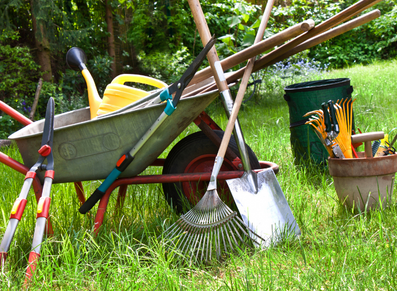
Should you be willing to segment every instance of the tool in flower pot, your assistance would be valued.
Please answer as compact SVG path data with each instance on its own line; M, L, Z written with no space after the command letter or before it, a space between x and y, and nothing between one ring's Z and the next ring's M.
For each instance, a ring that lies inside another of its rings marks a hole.
M25 176L25 179L21 191L12 208L9 222L0 246L0 260L2 265L3 265L7 255L14 235L19 222L21 220L27 201L27 196L31 187L37 171L45 171L42 195L38 202L37 211L37 217L35 230L33 238L32 250L29 256L29 264L26 275L30 278L36 267L37 261L40 256L40 248L42 241L46 224L49 214L50 200L51 202L50 194L52 183L54 176L54 162L52 149L54 126L54 109L55 105L54 100L52 97L48 100L46 112L41 145L39 152L40 156L35 164L30 169ZM47 164L43 163L47 160Z
M373 158L371 141L382 139L384 138L384 132L371 132L369 133L363 133L354 135L353 134L351 138L353 143L358 143L363 142L365 147L365 158Z
M227 181L236 203L243 203L238 205L240 212L240 206L244 211L242 215L244 222L237 216L237 212L234 212L222 202L217 193L217 176L220 170L228 143L236 121L238 112L243 96L239 95L235 102L212 170L210 182L206 192L198 204L191 209L186 215L182 215L179 220L166 230L165 237L177 242L182 253L186 251L192 254L197 251L196 260L201 251L201 261L204 257L207 261L211 256L211 252L214 247L218 259L220 256L222 244L226 253L229 244L233 251L232 240L237 245L236 237L243 241L240 231L246 236L250 236L255 245L268 245L271 240L267 239L281 229L285 230L284 225L292 226L296 233L301 233L282 192L274 173L271 169L262 171L256 176L254 172L246 172L241 179L236 179ZM210 33L202 10L198 0L188 0L191 9L201 38L204 43ZM223 73L215 48L207 56L213 69L215 78L221 94L230 94ZM237 200L235 195L242 194ZM266 239L260 234L266 234ZM258 236L257 229L261 232ZM269 233L269 229L275 231ZM247 200L240 197L247 197ZM245 214L249 211L249 216Z
M335 138L338 136L339 132L339 126L336 119L333 109L334 109L333 106L332 101L330 107L328 103L328 106L325 102L321 104L324 116L324 118L325 130L327 134L325 141L327 147L331 147L333 155L338 158L344 158L344 157L343 153L338 144L334 142ZM328 107L329 108L330 113L329 111L328 113Z
M206 55L215 42L215 38L213 37L208 40L206 45L200 53L188 68L179 80L160 93L160 99L167 102L166 107L159 117L155 122L146 132L134 147L129 152L125 154L117 161L116 166L103 182L99 188L94 191L94 192L80 208L79 212L83 214L87 213L103 196L109 187L130 164L134 159L134 157L156 130L175 110L184 90L202 63ZM173 99L171 96L175 94Z
M331 114L335 120L337 120L339 127L339 132L335 140L339 146L345 158L353 158L354 150L353 152L351 140L353 121L353 117L352 106L355 100L350 99L344 99L338 100L334 105L332 101L329 101L330 106L331 110Z

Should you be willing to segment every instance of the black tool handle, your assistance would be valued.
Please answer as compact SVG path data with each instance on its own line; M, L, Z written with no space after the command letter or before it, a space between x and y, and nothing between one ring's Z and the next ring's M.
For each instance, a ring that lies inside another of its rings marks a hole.
M79 212L82 214L86 214L90 209L94 207L97 202L104 196L105 192L103 192L98 189L96 189L92 195L88 198L84 204L80 207Z
M334 104L332 100L329 100L328 103L330 113L333 126L333 131L338 134L339 132L339 126L336 117Z
M325 102L323 102L321 106L322 106L323 113L324 117L324 123L326 127L326 132L331 132L332 128L331 126L330 117L328 112L327 107Z

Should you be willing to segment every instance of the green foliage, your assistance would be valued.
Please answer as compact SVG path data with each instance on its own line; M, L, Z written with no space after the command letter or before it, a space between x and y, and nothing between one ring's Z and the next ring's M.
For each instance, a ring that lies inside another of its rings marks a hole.
M259 18L261 12L258 6L254 6L247 4L249 3L235 1L233 8L230 12L230 16L226 18L227 22L228 31L229 33L225 35L217 38L227 45L228 52L226 51L224 46L220 46L220 50L223 54L230 55L235 53L242 49L252 45L254 42L256 34L255 28L259 28L261 16Z
M152 77L159 79L169 84L173 83L179 79L193 60L188 51L186 47L182 47L181 49L176 52L172 54L166 54L158 52L155 52L149 55L147 55L143 52L138 56L143 70L149 72Z
M19 41L19 36L18 32L10 30L3 30L0 36L0 100L6 103L13 108L23 114L28 115L30 111L28 108L27 104L32 104L37 83L40 76L39 71L39 67L34 60L28 47L15 46L9 45ZM14 131L18 130L21 126L18 122L3 114L0 118L0 138L4 138Z
M0 75L1 79L0 88L0 99L9 103L14 98L21 98L34 92L35 86L38 80L39 73L38 72L39 67L33 59L29 48L25 47L15 46L13 47L6 42L13 41L17 41L19 38L18 32L8 30L1 33L0 38Z
M384 3L378 8L382 10L384 14L380 17L369 23L361 26L335 38L318 45L310 50L310 56L319 60L323 63L328 63L331 68L342 68L356 63L367 64L380 59L392 58L397 56L397 6L394 6L394 1L383 1Z
M313 19L315 22L317 24L331 17L342 10L343 2L338 2L327 0L322 0L314 2L307 0L293 0L289 6L283 7L279 5L276 9L273 10L273 17L269 22L269 27L275 27L277 32L307 19Z

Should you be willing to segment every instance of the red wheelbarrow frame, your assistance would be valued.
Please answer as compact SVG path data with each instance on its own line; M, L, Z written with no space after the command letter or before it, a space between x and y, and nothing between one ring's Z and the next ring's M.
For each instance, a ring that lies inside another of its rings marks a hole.
M96 235L100 227L103 223L104 216L106 212L110 196L114 189L119 188L116 205L116 209L123 207L125 197L128 185L135 184L169 183L188 182L195 182L210 181L211 172L201 173L189 173L173 174L151 175L142 175L129 178L119 178L109 187L100 201L95 218L94 231ZM194 121L204 134L218 146L222 139L216 135L213 131L222 129L203 111ZM0 100L0 110L7 114L23 125L30 125L32 121ZM30 170L26 166L6 155L0 152L0 162L25 175ZM232 171L221 171L218 176L218 181L239 178L245 173L241 170L234 170ZM233 151L228 149L226 156L231 162L235 169L241 168L241 160ZM259 161L261 169L255 169L256 173L265 169L272 168L275 173L278 173L279 167L277 164L269 162ZM77 196L81 204L86 201L82 184L80 181L74 183ZM38 202L42 194L42 184L36 176L33 183L36 200ZM158 159L149 166L163 166L166 159ZM53 235L53 230L49 217L46 232L47 235ZM26 276L32 276L32 272Z

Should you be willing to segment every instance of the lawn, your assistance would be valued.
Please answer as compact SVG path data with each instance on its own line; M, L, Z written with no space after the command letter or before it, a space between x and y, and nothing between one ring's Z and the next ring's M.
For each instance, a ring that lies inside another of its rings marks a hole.
M167 255L162 243L157 238L167 226L178 218L165 201L160 184L129 186L124 207L120 213L114 210L116 192L112 195L105 220L97 238L93 232L93 215L82 215L78 213L79 203L72 184L57 184L52 187L51 219L54 227L54 236L48 237L42 247L38 269L31 285L31 290L217 290L324 290L328 289L347 290L396 290L396 240L397 210L395 194L389 208L363 213L357 213L343 207L339 202L328 169L310 163L303 166L296 165L291 150L290 141L288 107L283 98L283 86L301 80L288 78L284 79L262 74L263 82L260 93L245 104L239 116L246 140L260 160L273 161L281 167L277 178L302 232L300 240L289 240L265 250L255 249L246 249L219 262L188 266ZM308 75L308 79L350 78L353 91L356 126L364 132L381 131L387 133L397 126L397 105L394 100L397 93L397 59L364 66L358 65L347 69L328 72L321 75ZM13 241L6 265L0 275L0 289L19 290L23 284L27 258L30 250L35 222L36 203L31 190L26 209ZM1 177L0 186L1 211L0 234L4 233L12 205L22 186L24 176L0 164ZM208 113L224 128L227 122L220 105L216 102L208 108ZM1 149L5 154L22 161L16 146ZM99 186L99 181L83 182L86 195ZM187 128L180 138L199 130L193 125ZM160 168L147 169L146 173L160 173ZM164 158L176 141L163 154Z

